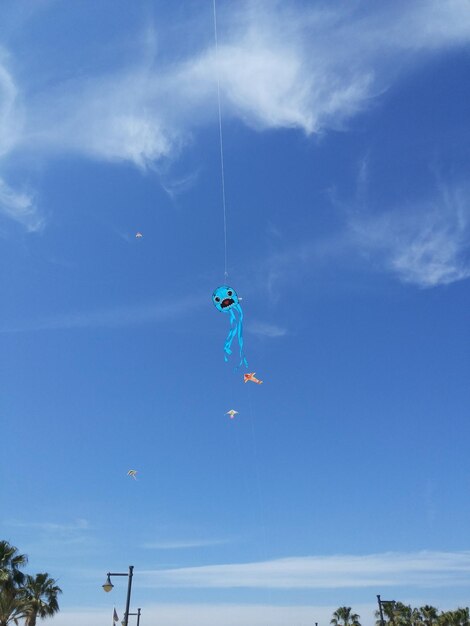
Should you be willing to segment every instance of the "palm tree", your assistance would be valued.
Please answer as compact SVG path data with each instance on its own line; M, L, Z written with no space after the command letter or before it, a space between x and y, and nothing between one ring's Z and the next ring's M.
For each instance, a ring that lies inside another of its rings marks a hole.
M441 612L439 616L439 622L440 626L452 626L452 621L453 623L452 616L452 612L450 611Z
M460 626L469 626L470 624L470 617L469 608L467 607L465 608L459 608L454 612L457 614L460 624Z
M389 626L397 626L397 616L395 608L396 604L395 602L386 602L382 601L382 611L385 618L384 622L388 621ZM379 610L375 610L375 616L377 619L376 626L381 626L382 622L381 619L381 615Z
M423 623L423 617L419 608L413 608L411 614L411 622L413 626L424 626Z
M47 573L38 573L35 577L27 574L23 588L23 596L26 602L25 617L25 626L36 626L37 618L42 619L52 616L59 611L58 596L62 591L54 579L50 578Z
M400 602L394 602L393 607L394 621L397 626L422 626L422 617L419 610L410 606L411 605L406 605Z
M443 626L469 626L470 622L470 616L468 608L459 608L455 610L443 612L439 617L439 623Z
M7 586L0 589L0 626L7 626L12 623L19 625L19 620L25 617L25 604L21 589L16 588L8 584Z
M361 626L359 621L360 615L350 612L352 611L351 607L339 607L333 614L333 616L329 623L335 626Z
M19 553L18 549L4 540L0 540L0 587L21 585L24 579L24 575L20 570L20 568L27 564L27 556Z
M421 619L423 626L437 626L439 620L438 611L435 607L428 605L419 608L421 615Z

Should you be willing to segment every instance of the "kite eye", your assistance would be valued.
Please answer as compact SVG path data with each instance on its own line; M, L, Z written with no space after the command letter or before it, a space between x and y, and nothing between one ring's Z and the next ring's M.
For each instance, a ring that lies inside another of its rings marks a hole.
M218 302L220 302L220 298L219 297L215 297L215 301Z
M233 293L230 289L227 293L228 296L232 296Z

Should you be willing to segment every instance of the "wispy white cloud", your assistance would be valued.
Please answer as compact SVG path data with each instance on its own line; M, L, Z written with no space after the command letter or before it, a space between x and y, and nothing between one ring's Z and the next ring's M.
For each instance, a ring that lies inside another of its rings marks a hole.
M44 224L44 218L40 214L36 205L33 195L24 192L16 191L0 178L0 214L19 223L25 227L30 232L40 231Z
M206 106L214 97L214 77L219 74L225 114L238 117L251 126L258 128L299 128L308 134L341 126L344 121L371 104L370 99L384 91L399 74L438 50L470 43L470 23L467 0L454 0L448 3L430 0L419 3L396 2L391 5L367 5L366 13L360 3L352 7L296 6L270 0L242 3L224 15L227 26L222 32L218 60L211 48L188 60L174 75L174 83L191 103L203 102Z
M14 529L16 535L23 537L21 542L25 547L25 551L38 557L40 555L46 555L48 561L72 555L83 554L84 550L90 549L96 544L91 532L91 527L88 521L82 518L78 518L71 521L52 521L36 522L13 519L2 521L1 526L5 529Z
M0 57L0 152L4 157L12 150L41 154L72 152L91 158L114 162L127 161L141 168L154 168L161 160L175 157L192 138L192 132L202 125L215 122L217 79L219 74L224 117L237 117L253 128L297 128L309 134L343 126L345 121L371 104L373 98L384 91L399 74L441 50L470 44L470 14L468 0L424 0L418 3L401 2L347 6L307 6L303 3L287 5L275 0L231 4L221 10L218 59L215 54L212 36L207 36L205 46L182 59L166 62L156 57L155 32L148 30L141 57L106 74L74 78L54 84L50 77L42 90L36 86L25 101L26 85L20 89ZM38 228L31 216L33 209L32 199L23 195L15 201L10 191L6 212L31 229Z
M316 272L320 272L343 259L348 258L354 252L350 235L345 232L341 231L332 235L321 238L296 241L294 245L279 246L275 252L267 256L260 264L260 271L258 277L259 287L265 289L271 301L275 303L279 300L283 285L297 281L306 274L310 276Z
M94 159L117 162L128 161L144 169L160 159L174 154L179 142L179 131L164 118L167 104L164 83L167 79L158 80L158 69L151 72L146 68L125 69L110 75L93 77L83 80L73 80L37 95L29 103L27 124L22 139L34 150L54 152L75 152Z
M109 74L67 81L31 97L27 109L27 122L22 139L28 149L77 152L92 158L113 161L129 161L140 167L151 167L161 159L175 156L198 126L215 121L217 81L219 75L225 117L237 117L255 128L300 128L309 134L348 117L360 109L369 96L370 71L350 72L346 57L340 62L329 48L322 34L324 27L335 33L336 22L329 15L286 12L281 5L249 4L242 3L226 20L235 26L226 29L225 41L221 40L217 58L210 36L206 48L184 60L166 67L144 51L142 60ZM153 37L147 37L147 46L154 50Z
M423 288L429 288L453 283L470 277L470 190L467 183L445 185L438 183L428 197L388 208L373 210L367 197L367 160L361 162L358 178L357 196L347 205L333 200L344 217L344 227L333 234L319 239L309 239L277 250L262 262L260 285L266 289L270 298L276 302L282 285L297 280L304 275L322 271L332 265L364 270L390 273L403 283Z
M286 328L273 324L258 321L254 320L247 325L247 332L256 335L260 337L273 338L278 338L283 337L288 334L288 330Z
M470 24L467 0L455 0L445 3L430 0L415 4L396 2L393 6L369 5L366 17L360 7L352 8L285 7L281 2L244 2L227 10L220 21L225 24L220 35L218 59L209 36L206 48L179 62L166 65L155 60L155 34L146 37L151 54L143 52L142 61L121 68L110 74L70 80L38 93L29 99L27 109L27 127L22 138L29 146L77 151L92 157L108 160L128 160L141 167L176 153L195 126L214 120L217 72L219 76L225 115L239 117L252 126L262 128L296 127L310 133L337 125L369 104L370 98L383 90L394 73L382 71L391 65L401 69L401 60L412 65L411 53L430 53L446 47L467 44L470 40Z
M423 287L431 287L448 284L470 277L470 202L467 190L463 187L455 187L451 189L441 189L434 199L416 206L407 206L374 216L368 215L356 216L351 222L352 237L359 250L377 260L381 265L395 274L401 281Z
M22 122L21 107L18 101L18 89L11 73L7 68L5 61L6 53L0 48L0 157L7 153L14 147L17 137L21 131Z
M189 623L195 626L238 626L242 624L246 626L286 626L286 624L297 624L301 626L306 626L317 621L322 624L328 624L337 606L311 605L246 604L226 603L206 603L175 604L165 603L142 606L142 618L147 623L154 623L163 626L184 626ZM73 610L64 608L54 619L55 626L100 626L112 617L112 607L106 611L99 609L79 609ZM373 626L375 622L373 615L376 607L372 604L355 604L354 609L361 617L361 623L365 626Z
M142 619L147 623L163 626L186 626L189 622L194 626L264 626L285 626L290 623L299 626L308 626L317 622L321 624L329 624L333 613L344 600L344 590L340 594L335 605L316 604L246 603L210 603L206 602L142 604ZM86 608L63 608L54 618L55 626L100 626L108 620L109 624L113 609L111 605L107 610ZM401 595L400 600L413 606L423 606L427 604L438 605L440 610L451 610L458 606L466 606L468 602L464 593L458 598L443 603L436 601L435 589L432 597L420 594L412 597ZM378 606L376 602L365 603L361 601L357 602L348 594L348 603L360 617L360 621L363 626L376 626L375 612ZM122 612L118 611L120 618Z
M157 541L151 542L147 542L141 545L144 549L161 550L172 550L187 549L216 546L229 543L230 540L226 539L193 539L191 540Z
M92 311L83 311L38 319L0 328L0 333L30 332L35 331L69 329L94 328L98 327L105 328L116 328L139 325L167 320L184 313L190 305L193 309L203 302L202 298L195 297L193 300L189 298L176 301L145 304L140 304L133 306L120 306Z
M468 0L449 0L445 4L438 0L427 0L417 3L409 3L405 1L394 3L398 7L405 9L400 18L389 23L387 32L393 45L414 51L434 51L444 47L453 47L468 43L470 35L470 27L469 4ZM385 9L385 16L389 10L394 11L393 4Z
M407 553L387 553L355 556L349 555L303 557L293 557L261 562L214 565L150 571L142 572L141 585L149 587L206 588L244 588L309 589L387 587L399 586L412 587L457 586L467 584L470 567L470 552L438 552L424 551Z
M23 123L22 107L18 95L18 90L11 73L8 69L5 61L6 53L0 48L0 159L5 158L7 154L12 151L21 136ZM23 191L15 190L0 176L0 215L19 223L31 232L40 230L43 225L43 219L40 215L34 199L33 195Z
M192 187L193 187L199 175L199 171L195 171L182 177L177 177L165 174L159 168L160 183L167 194L173 199L177 198L177 196L182 194Z
M8 521L6 525L18 528L29 528L51 533L74 533L78 531L88 530L90 527L89 522L84 519L80 518L70 522L27 522L15 520Z

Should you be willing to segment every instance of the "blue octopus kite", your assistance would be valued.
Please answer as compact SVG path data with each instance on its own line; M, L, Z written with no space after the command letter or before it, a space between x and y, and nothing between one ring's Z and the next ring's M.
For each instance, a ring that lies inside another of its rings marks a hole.
M243 352L243 312L239 303L239 299L234 289L225 285L217 288L214 292L212 298L214 304L219 311L230 314L230 329L224 345L224 358L227 363L229 357L232 353L231 347L234 339L237 335L239 347L240 361L238 368L243 365L247 366L247 362Z

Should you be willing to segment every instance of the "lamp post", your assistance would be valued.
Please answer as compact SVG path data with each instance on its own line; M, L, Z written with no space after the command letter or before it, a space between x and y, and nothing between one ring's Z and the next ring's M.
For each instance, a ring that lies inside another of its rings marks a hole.
M390 600L381 600L381 596L377 594L377 598L379 607L381 626L385 626L385 623L383 613L383 605L386 604L395 604L395 600L388 601Z
M128 613L129 616L137 616L137 626L141 625L140 624L140 620L141 610L139 607L137 610L137 613ZM126 626L125 625L124 619L121 623L122 623L122 626Z
M132 585L132 581L133 573L134 566L129 566L129 570L128 573L116 573L108 572L106 581L102 586L105 592L110 592L114 586L111 581L111 576L128 576L128 584L125 615L124 615L123 626L128 626L128 619L130 603Z

